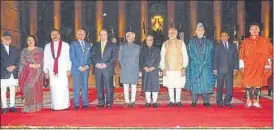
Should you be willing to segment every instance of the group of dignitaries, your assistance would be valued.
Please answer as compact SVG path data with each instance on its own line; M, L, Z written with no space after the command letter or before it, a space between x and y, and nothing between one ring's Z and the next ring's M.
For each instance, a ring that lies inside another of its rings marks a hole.
M178 31L174 28L169 28L168 33L169 39L163 43L161 49L154 46L154 39L152 35L147 35L144 45L141 46L135 43L135 33L131 32L126 32L126 40L125 44L117 45L108 40L108 32L104 29L100 31L100 42L92 44L85 41L86 32L82 29L77 31L77 40L73 41L70 45L62 40L58 30L52 30L51 35L51 42L46 44L44 50L36 46L37 42L34 36L31 35L27 37L27 47L22 50L21 54L15 47L10 45L11 41L11 36L9 32L5 32L2 37L1 52L1 91L2 113L6 113L8 109L12 112L16 112L15 105L15 93L17 88L24 102L23 112L32 112L39 111L43 105L43 82L44 78L49 79L51 103L51 110L66 110L70 107L68 77L72 74L73 84L73 96L74 110L78 110L81 104L82 108L89 109L88 94L88 78L90 68L94 68L92 72L95 76L98 104L95 108L112 108L114 95L113 76L115 73L115 62L121 63L120 82L123 83L125 108L136 106L135 102L138 80L140 70L142 73L142 91L145 93L146 101L145 107L153 107L157 108L159 105L157 100L160 89L159 78L159 70L161 69L163 77L163 86L167 87L169 98L169 102L168 107L178 106L182 108L181 97L182 88L190 90L192 97L192 102L191 107L195 107L197 103L199 94L203 99L203 106L210 107L210 97L217 79L217 89L216 102L218 107L234 107L231 103L233 92L233 75L240 69L242 73L243 85L245 87L247 99L245 105L247 108L253 106L261 108L259 101L260 92L260 88L266 85L267 77L271 73L272 45L268 39L263 37L259 36L260 29L257 24L252 24L249 29L250 37L245 39L240 47L239 54L236 44L229 42L229 37L228 32L221 32L221 41L214 46L213 42L204 36L205 30L202 23L198 23L196 29L196 36L189 41L187 45L181 40L177 39ZM6 97L7 87L10 91L10 104L8 108ZM224 83L226 88L226 94L223 100L223 92ZM79 103L81 94L83 102Z

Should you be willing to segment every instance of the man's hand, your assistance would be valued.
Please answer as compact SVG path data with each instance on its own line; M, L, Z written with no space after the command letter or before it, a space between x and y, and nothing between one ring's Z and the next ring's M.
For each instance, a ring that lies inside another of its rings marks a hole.
M165 69L163 70L162 71L163 76L166 76L166 70Z
M214 75L218 76L217 75L217 70L215 70L213 71Z
M72 74L71 73L70 71L67 71L67 75L68 77Z
M238 70L234 69L233 75L235 75L237 71Z
M85 67L84 65L85 70L87 70L89 68L87 64Z
M49 79L49 74L48 73L44 73L46 79Z
M99 63L98 63L94 66L97 68L101 69L102 67L103 66Z
M270 65L266 65L265 68L265 70L266 72L270 70L271 68L271 66Z
M187 70L183 69L181 71L181 75L182 77L186 75L186 72L185 71Z
M80 69L79 67L80 72L84 72L85 71L85 67L80 66Z
M238 69L242 72L244 72L244 68L242 68Z
M150 68L146 67L144 68L145 72L148 72L150 70L148 69Z
M14 71L15 68L17 68L13 65L10 66L6 69L10 72Z
M149 72L152 72L155 68L154 67L150 67L149 70Z
M16 87L16 92L20 92L20 87L18 87L20 86Z
M103 69L108 67L107 66L107 65L103 63L101 65Z

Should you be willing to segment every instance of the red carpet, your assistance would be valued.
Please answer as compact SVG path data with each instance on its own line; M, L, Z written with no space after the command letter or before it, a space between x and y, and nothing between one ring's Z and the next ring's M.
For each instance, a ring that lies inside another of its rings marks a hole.
M191 108L189 104L184 104L184 108L168 108L166 104L160 104L160 108L144 108L143 105L138 105L137 108L123 108L123 106L114 106L111 110L104 108L99 110L95 109L95 106L91 106L90 110L86 110L80 109L78 112L71 109L67 111L51 111L48 109L43 109L42 111L35 113L19 113L20 109L17 109L18 112L1 115L1 126L29 126L50 127L54 126L59 127L67 127L65 126L74 127L112 127L116 128L125 127L152 128L159 128L192 127L200 127L204 128L221 127L260 128L272 128L272 100L264 98L261 98L262 109L254 108L250 108L248 109L244 108L244 104L236 104L234 108L217 108L215 103L211 108L205 108L199 103L196 108ZM242 100L243 92L238 89L234 90L234 97ZM89 95L90 100L94 100L96 96L94 88L89 91L90 97ZM121 92L121 89L116 89L115 92Z

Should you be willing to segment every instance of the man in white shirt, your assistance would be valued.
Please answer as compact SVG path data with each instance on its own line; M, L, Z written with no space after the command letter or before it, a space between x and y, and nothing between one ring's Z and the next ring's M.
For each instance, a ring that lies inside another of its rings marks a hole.
M51 104L51 110L59 110L68 109L69 105L70 105L69 94L68 82L68 78L71 74L71 62L69 52L70 47L68 43L62 41L60 36L60 32L55 29L51 32L51 36L52 40L50 43L46 44L44 52L44 66L43 70L45 74L46 78L50 78Z

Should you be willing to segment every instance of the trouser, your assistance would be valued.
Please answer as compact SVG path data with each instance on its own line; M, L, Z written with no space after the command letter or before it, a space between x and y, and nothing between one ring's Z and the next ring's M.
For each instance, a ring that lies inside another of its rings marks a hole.
M176 102L180 102L181 100L181 90L183 89L179 88L175 88L176 93L176 97L174 99L174 88L168 88L168 90L170 102L174 103L176 100Z
M80 91L80 87L82 90L81 95L82 93L83 106L88 106L88 70L87 72L83 72L75 73L73 76L73 85L74 97L73 95L74 102L74 106L80 107L79 106Z
M137 85L135 84L131 84L131 100L130 102L129 95L129 88L130 84L123 84L124 88L124 97L125 103L131 103L129 102L134 103L135 102L137 89Z
M203 99L203 103L210 103L210 97L209 93L205 93L203 94L202 95ZM196 104L198 100L198 94L192 94L192 103L195 103Z
M105 99L106 99L106 103L107 104L108 104L112 105L113 103L114 94L113 79L113 75L106 71L105 73L103 69L102 71L99 71L95 73L95 77L96 83L97 94L98 104L100 105L104 105L105 103ZM104 93L104 85L106 88L106 98Z
M217 80L217 89L216 98L216 102L218 105L222 105L223 103L223 99L222 97L224 84L225 82L226 89L226 93L225 97L224 102L225 105L230 104L231 100L232 102L233 86L233 72L228 72L226 73L218 73Z
M10 92L10 103L9 107L15 107L15 86L9 86L7 87L1 86L1 96L2 108L7 108L8 107L7 102L6 96L7 88L9 88Z
M158 93L159 92L145 92L146 100L147 103L151 103L151 94L152 96L152 101L153 103L157 103Z

